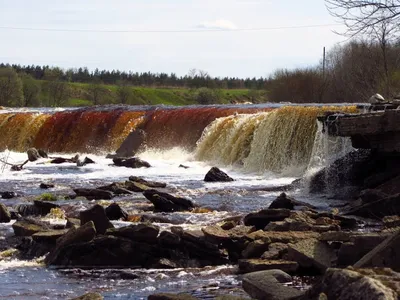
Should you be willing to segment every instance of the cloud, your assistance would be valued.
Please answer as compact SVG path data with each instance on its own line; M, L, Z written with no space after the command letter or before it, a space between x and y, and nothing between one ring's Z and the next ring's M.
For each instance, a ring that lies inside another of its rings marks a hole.
M234 23L228 20L220 19L216 19L218 20L210 21L206 21L197 26L198 28L215 29L225 29L229 30L236 29L237 27Z

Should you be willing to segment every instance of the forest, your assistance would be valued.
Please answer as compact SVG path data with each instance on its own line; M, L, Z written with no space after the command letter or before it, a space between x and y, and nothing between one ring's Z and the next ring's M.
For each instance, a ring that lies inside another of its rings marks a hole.
M400 92L400 45L385 37L381 38L357 39L328 49L326 58L315 65L307 68L274 70L267 78L213 77L205 71L192 69L184 77L173 74L111 70L90 70L86 67L65 69L54 66L22 65L0 63L0 106L20 106L33 107L48 106L52 107L109 104L161 104L174 105L197 104L237 103L246 102L258 103L267 102L320 103L366 102L372 94L379 93L386 98L392 98Z

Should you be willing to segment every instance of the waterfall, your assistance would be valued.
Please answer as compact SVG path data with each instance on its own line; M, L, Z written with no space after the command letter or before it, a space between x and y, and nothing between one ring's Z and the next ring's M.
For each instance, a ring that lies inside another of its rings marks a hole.
M328 111L355 112L356 107L311 107L287 106L268 112L249 115L239 115L220 118L211 123L204 131L202 136L198 142L195 155L197 159L211 162L221 165L240 165L244 170L261 173L267 171L294 176L302 175L306 170L313 156L313 151L317 129L316 117Z

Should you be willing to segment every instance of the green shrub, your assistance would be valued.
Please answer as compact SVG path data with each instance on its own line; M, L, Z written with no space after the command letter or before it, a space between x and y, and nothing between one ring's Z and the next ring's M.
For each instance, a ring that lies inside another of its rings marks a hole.
M54 195L50 193L45 193L41 194L41 195L37 197L37 200L44 201L57 201L57 197Z

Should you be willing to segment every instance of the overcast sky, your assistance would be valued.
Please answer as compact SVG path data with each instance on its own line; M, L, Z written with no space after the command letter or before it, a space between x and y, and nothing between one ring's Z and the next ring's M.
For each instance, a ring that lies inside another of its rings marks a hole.
M50 65L66 68L86 66L90 69L112 69L174 73L185 76L191 68L203 69L213 76L259 77L268 75L278 68L292 68L316 65L321 59L323 46L330 48L336 43L346 39L332 32L343 28L328 14L323 0L289 0L283 1L267 0L69 0L0 0L0 61L7 63ZM329 25L320 27L272 29L282 27L298 27L310 25ZM71 31L27 30L20 28L63 30ZM271 28L267 30L240 31L242 29L257 29L259 28ZM148 31L146 32L103 32L105 31ZM226 31L208 31L222 28Z

